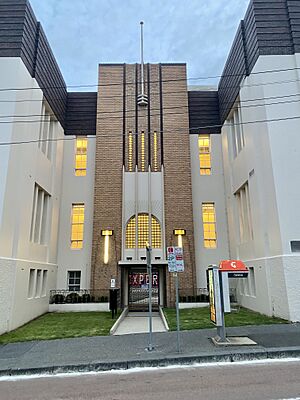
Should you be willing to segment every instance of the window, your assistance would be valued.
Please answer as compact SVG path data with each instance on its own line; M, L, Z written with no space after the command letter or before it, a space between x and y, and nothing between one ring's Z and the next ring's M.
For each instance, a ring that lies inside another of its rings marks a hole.
M76 145L75 166L75 175L78 176L86 176L87 160L87 139L85 138L77 138L76 141Z
M211 161L210 140L210 135L199 135L198 138L199 157L200 167L200 175L211 175Z
M42 271L41 269L37 269L36 280L36 285L35 296L36 298L41 296L41 292L42 276Z
M81 275L81 271L68 271L68 290L71 291L79 291L80 289Z
M235 197L237 200L239 218L239 224L240 242L243 243L249 241L252 237L252 232L251 215L250 211L249 188L247 182L244 186L235 193Z
M154 131L153 144L153 171L156 172L158 171L158 135L156 131Z
M44 103L43 102L41 113L42 117L42 121L40 126L39 141L38 145L41 150L47 157L49 159L51 158L52 144L52 140L54 137L54 130L55 122L56 122L54 118L51 114L50 110L47 109Z
M254 267L249 267L248 282L249 280L249 291L250 295L255 297L256 295L256 289L255 276Z
M42 189L39 185L35 184L34 190L33 203L31 224L30 241L40 244L47 244L47 237L48 215L49 205L50 199L50 195Z
M145 248L147 243L149 243L149 215L145 213L138 215L138 233L137 231L138 238L137 243L138 241L138 248ZM129 221L126 228L126 248L131 249L136 248L136 219L134 215ZM151 222L151 244L152 248L161 248L161 230L160 225L157 219L152 215Z
M33 294L35 281L35 276L36 270L34 269L30 269L29 273L29 277L28 292L28 298L33 298Z
M133 135L131 131L130 130L128 137L128 171L131 172L133 171Z
M216 226L215 207L214 203L203 203L202 206L203 229L204 237L204 247L212 249L217 247L216 240Z
M243 128L242 124L241 111L240 103L239 102L237 106L233 111L230 119L228 119L228 124L230 129L232 144L233 155L234 157L235 158L245 145L244 140Z
M43 297L46 296L47 292L47 284L48 270L43 270L42 287L41 294Z
M84 204L73 204L72 207L72 215L71 236L71 248L74 249L81 249L83 246L84 223Z
M145 133L143 130L141 133L141 171L144 172L145 172Z

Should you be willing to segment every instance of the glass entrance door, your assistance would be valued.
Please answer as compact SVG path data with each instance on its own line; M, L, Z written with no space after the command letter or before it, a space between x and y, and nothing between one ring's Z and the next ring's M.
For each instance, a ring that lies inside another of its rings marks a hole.
M129 310L133 311L147 311L149 306L149 276L146 272L142 271L129 271L128 280L129 285L128 292L128 304ZM158 271L153 271L152 276L152 307L154 310L158 310L159 302L159 275Z

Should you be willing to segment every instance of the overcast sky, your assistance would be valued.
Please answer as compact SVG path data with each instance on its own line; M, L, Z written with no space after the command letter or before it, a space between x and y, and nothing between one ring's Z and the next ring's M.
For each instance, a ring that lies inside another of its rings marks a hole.
M139 61L139 21L144 20L145 48L145 62L187 62L188 78L194 78L220 75L227 57L239 23L244 16L249 0L30 0L37 18L42 24L67 84L68 85L97 84L97 64L103 62L119 62L134 63ZM198 80L190 79L188 84L216 84L218 80Z

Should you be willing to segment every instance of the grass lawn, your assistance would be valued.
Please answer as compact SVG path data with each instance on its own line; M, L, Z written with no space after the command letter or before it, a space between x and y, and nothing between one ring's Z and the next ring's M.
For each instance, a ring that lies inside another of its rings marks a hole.
M277 318L266 316L241 307L239 311L230 313L225 315L225 323L226 327L230 327L248 325L259 325L288 323L288 321ZM214 324L210 322L210 318L209 307L202 308L182 309L180 311L180 326L181 330L189 330L196 329L213 328ZM164 311L170 330L176 330L176 309L165 308Z
M48 313L11 332L4 334L0 336L0 344L34 340L42 340L79 337L88 336L108 335L110 330L116 319L111 319L111 313L107 312L70 312L66 313Z

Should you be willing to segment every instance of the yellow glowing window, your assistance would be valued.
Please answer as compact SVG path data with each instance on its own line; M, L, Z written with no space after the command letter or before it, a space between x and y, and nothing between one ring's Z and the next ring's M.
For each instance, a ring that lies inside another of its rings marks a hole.
M76 141L76 145L75 166L75 175L78 176L86 176L87 158L87 139L85 138L77 138Z
M138 228L137 232L138 236L138 248L145 248L147 243L149 243L149 214L138 214ZM126 228L126 248L132 249L136 247L136 220L134 216L129 221ZM151 244L152 248L161 248L161 230L160 225L157 219L152 215L151 230L151 235L152 239Z
M216 248L216 226L215 207L214 203L203 203L202 206L203 227L204 239L204 247L207 248Z
M145 170L145 135L144 131L142 131L141 136L141 171L144 172Z
M71 248L74 249L81 249L83 246L84 223L84 204L73 204L72 207L72 214L71 235Z
M199 157L200 167L200 174L203 175L210 175L211 173L211 163L210 142L210 136L208 135L199 135L198 138Z
M158 170L158 136L156 131L154 132L153 145L153 165L154 163L153 168L154 172L157 172Z
M128 137L128 171L131 172L133 171L133 136L131 131L130 130Z

